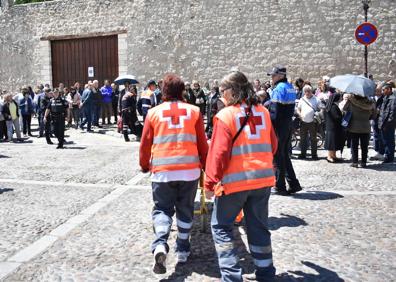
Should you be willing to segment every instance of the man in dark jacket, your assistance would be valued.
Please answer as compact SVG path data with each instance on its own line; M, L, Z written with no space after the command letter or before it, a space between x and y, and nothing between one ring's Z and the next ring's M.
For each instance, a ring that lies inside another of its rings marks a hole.
M291 84L287 81L286 72L286 68L282 66L276 66L268 74L272 79L273 90L271 94L270 114L273 125L278 138L278 149L274 159L276 171L276 190L279 194L284 195L295 193L302 190L299 182L296 176L291 162L289 153L292 131L292 118L294 114L296 96L296 92ZM286 189L285 177L289 185L289 190Z
M381 107L378 122L378 127L381 131L381 137L384 147L384 159L383 163L391 163L394 161L395 139L396 117L396 97L392 93L392 84L386 83L383 87L383 92L384 98Z
M102 95L99 88L99 82L96 80L94 80L92 84L92 90L91 88L92 94L92 123L93 125L98 127L99 128L103 127L99 125L99 119L101 112Z
M87 87L84 91L81 100L82 104L82 108L84 112L84 119L82 123L80 125L80 129L84 129L85 124L87 124L87 130L88 132L92 132L91 125L92 127L92 119L93 113L92 115L93 107L93 93L91 89L92 87L91 83L90 85L89 83Z
M383 101L384 97L382 94L382 86L378 86L376 90L376 95L375 99L376 107L376 116L372 123L373 134L374 142L374 149L377 155L370 157L370 160L382 160L383 162L384 148L382 143L381 132L381 131L378 126L379 114Z

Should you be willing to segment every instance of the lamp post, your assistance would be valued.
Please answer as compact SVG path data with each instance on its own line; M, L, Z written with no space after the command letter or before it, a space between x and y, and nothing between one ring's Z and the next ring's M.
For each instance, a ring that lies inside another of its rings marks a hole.
M365 22L369 21L368 20L368 13L369 5L371 2L371 0L362 0L363 7L365 14ZM365 77L368 77L368 49L367 45L364 46L365 50L364 54L365 62L365 74L364 72Z

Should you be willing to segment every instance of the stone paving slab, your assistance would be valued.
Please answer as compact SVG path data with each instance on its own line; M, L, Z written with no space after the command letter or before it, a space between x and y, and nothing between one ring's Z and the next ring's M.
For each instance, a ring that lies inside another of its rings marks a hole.
M114 189L111 185L94 187L88 187L37 185L33 185L14 183L0 183L0 261L3 261L12 255L50 232L71 217L79 213L84 209Z
M135 142L127 143L122 140L109 136L98 134L83 133L78 130L71 129L67 131L67 141L73 144L66 144L67 149L61 150L55 150L56 145L47 145L44 138L30 138L31 143L23 143L19 144L9 143L1 144L1 155L6 156L1 161L0 172L1 178L26 179L84 183L106 183L123 184L140 171L138 167L134 166L134 162L138 157L138 152L137 148L140 144Z
M394 271L396 264L393 258L396 251L396 231L393 227L396 217L395 196L356 196L351 195L343 197L299 198L271 196L269 223L272 235L275 264L281 281L391 281L396 279ZM175 257L172 251L168 258L168 275L159 276L151 273L152 257L149 252L150 244L153 238L151 220L151 190L138 189L130 189L116 201L97 213L89 222L75 229L63 240L59 240L47 251L22 267L5 281L213 281L219 278L217 261L211 235L200 231L199 217L196 218L191 240L193 248L189 263L175 266ZM238 249L242 258L241 262L246 272L252 272L251 259L242 242L246 239L242 228L236 231ZM172 250L177 230L173 228L170 241Z

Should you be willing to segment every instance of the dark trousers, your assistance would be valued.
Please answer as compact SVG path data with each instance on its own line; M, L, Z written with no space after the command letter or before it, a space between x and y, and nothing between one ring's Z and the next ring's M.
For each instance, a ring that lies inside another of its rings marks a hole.
M301 144L301 155L306 157L306 153L308 145L308 135L309 133L311 149L311 153L312 157L317 156L317 124L314 122L309 123L301 122L300 132Z
M118 100L114 100L113 102L112 100L112 109L114 117L115 122L117 122L118 118Z
M80 114L80 108L77 107L75 108L70 109L71 113L70 122L71 120L72 118L73 120L76 128L77 128L79 124Z
M286 190L286 187L285 178L289 184L290 188L293 189L300 186L300 184L296 177L293 166L291 162L289 153L292 131L292 124L286 122L276 128L275 129L278 139L278 149L274 159L276 179L276 187L280 190Z
M395 128L384 128L386 129L381 129L381 137L384 147L384 151L385 157L384 161L391 162L395 161L394 160L395 142Z
M112 107L112 102L106 103L103 102L101 106L101 110L102 124L103 124L107 123L105 121L106 117L109 125L111 123Z
M384 148L381 136L381 131L378 126L378 121L374 121L373 126L373 130L374 146L374 150L378 153L382 155L384 154Z
M365 164L367 162L368 148L370 138L370 134L368 133L355 133L349 132L349 135L351 139L351 143L352 161L354 163L358 163L358 152L359 144L360 142L361 154L361 162Z
M55 135L58 140L58 144L61 148L63 145L64 141L65 123L65 119L64 117L60 117L53 120L54 132Z
M212 234L218 258L222 281L242 281L242 269L237 255L238 251L233 243L234 239L233 232L235 219L241 210L243 209L245 221L246 221L247 235L250 252L256 269L256 281L272 281L275 275L276 270L273 265L272 257L271 236L268 226L268 203L271 192L271 187L235 193L215 198L211 220Z
M176 210L176 214L178 233L176 241L176 252L190 252L190 233L193 223L194 201L198 185L198 180L193 181L175 181L164 183L152 182L152 189L154 205L152 214L155 236L156 238L151 247L152 253L158 245L165 245L165 247L169 252L169 247L167 243L170 233L172 224L172 217Z
M23 133L24 135L29 134L30 136L31 132L31 120L32 116L30 114L28 115L22 115L23 127Z
M50 138L52 132L51 131L51 119L49 118L47 118L47 122L46 122L44 127L45 131L45 136L47 143L51 143L52 142Z
M99 126L99 119L101 112L101 105L99 101L98 103L94 103L92 109L92 124L96 126Z
M44 136L45 125L43 120L44 116L44 112L40 111L38 113L39 132L39 136L41 137Z
M4 139L8 139L7 132L6 122L7 121L4 120L0 121L0 139L1 141L4 137Z

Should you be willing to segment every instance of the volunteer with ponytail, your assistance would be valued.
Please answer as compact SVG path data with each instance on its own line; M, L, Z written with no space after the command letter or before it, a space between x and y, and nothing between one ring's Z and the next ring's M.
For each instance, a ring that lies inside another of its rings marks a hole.
M275 185L275 178L273 164L273 156L277 149L277 139L273 128L268 110L260 104L249 81L243 73L236 71L226 76L220 86L220 91L226 100L228 106L219 112L214 119L214 129L206 163L205 193L207 198L215 197L211 223L213 237L219 261L222 281L242 281L242 269L238 263L237 252L233 244L233 223L240 211L244 210L249 246L256 269L256 281L270 281L275 275L275 269L273 265L270 235L268 228L268 202L271 191L271 187Z

